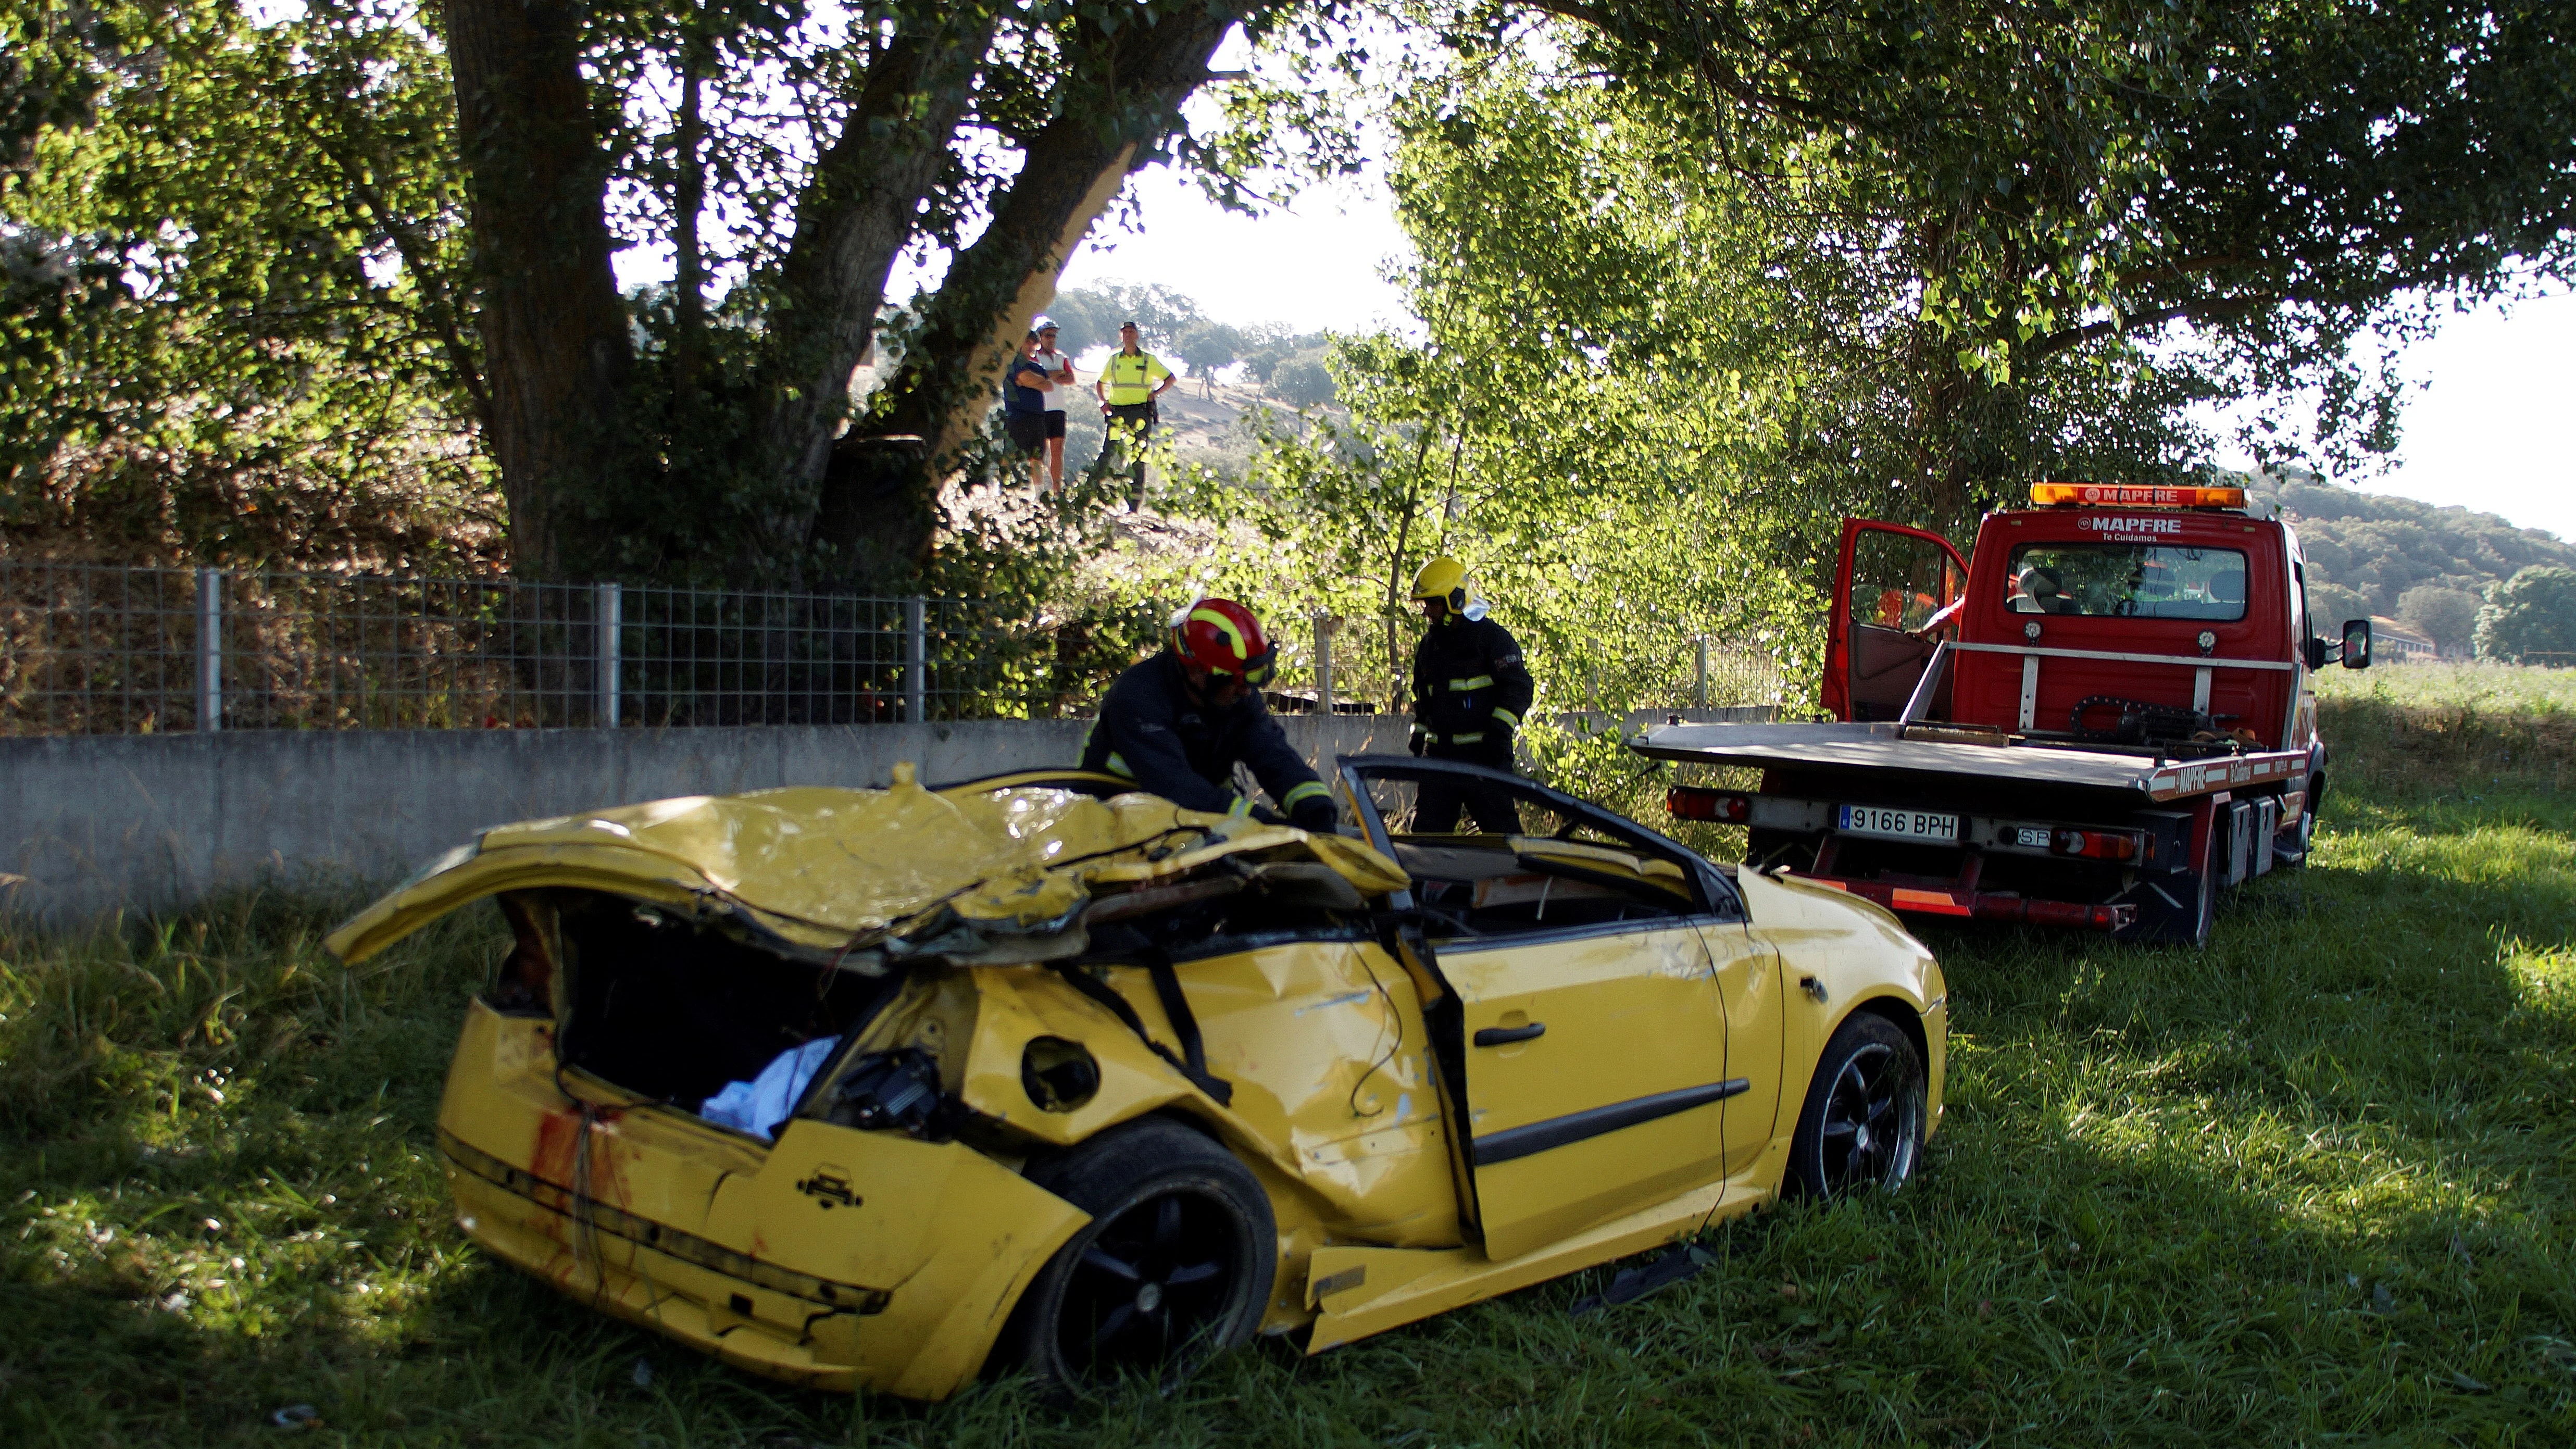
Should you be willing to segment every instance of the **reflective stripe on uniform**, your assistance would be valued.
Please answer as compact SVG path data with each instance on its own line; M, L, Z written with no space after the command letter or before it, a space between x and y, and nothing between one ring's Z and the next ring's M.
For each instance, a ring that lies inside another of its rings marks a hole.
M1289 791L1281 802L1283 808L1292 809L1303 800L1310 798L1328 797L1329 793L1328 789L1320 780L1311 780L1300 784Z
M1107 756L1105 763L1107 770L1129 780L1133 780L1137 778L1132 769L1119 753L1113 752Z
M1134 405L1151 400L1151 389L1158 379L1154 374L1158 371L1165 377L1173 375L1153 354L1141 352L1131 356L1123 352L1113 353L1102 369L1101 378L1107 383L1108 401L1113 405ZM1126 372L1133 376L1120 376Z
M1226 813L1228 817L1240 817L1249 816L1253 803L1245 797L1239 795L1232 798Z
M1480 742L1486 737L1482 731L1457 734L1450 736L1447 742L1453 744L1468 744Z
M1498 706L1492 710L1493 716L1510 728L1517 729L1521 722L1519 717L1508 710Z
M1460 678L1448 680L1448 689L1461 692L1491 687L1496 683L1492 675L1488 674L1467 678Z

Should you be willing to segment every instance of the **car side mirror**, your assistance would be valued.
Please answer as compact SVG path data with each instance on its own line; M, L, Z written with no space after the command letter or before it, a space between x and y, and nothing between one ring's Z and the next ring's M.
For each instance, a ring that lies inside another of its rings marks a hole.
M2311 672L2321 670L2330 660L2330 646L2323 638L2309 637L2304 641L2302 655L2305 667Z
M2343 626L2342 665L2348 669L2367 669L2371 663L2372 625L2368 618L2346 621Z

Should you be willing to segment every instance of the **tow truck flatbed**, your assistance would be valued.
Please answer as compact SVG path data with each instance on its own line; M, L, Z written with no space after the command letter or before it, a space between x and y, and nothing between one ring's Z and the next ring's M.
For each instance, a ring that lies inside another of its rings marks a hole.
M2327 750L2317 731L2313 673L2331 661L2367 667L2369 621L2346 621L2340 650L2319 635L2307 606L2304 556L2288 523L2248 513L2241 488L2199 485L2037 483L2029 507L1986 514L1970 557L1941 535L1900 523L1847 518L1827 618L1819 707L1834 723L1671 723L1646 729L1629 746L1659 761L1756 773L1756 783L1678 777L1667 788L1673 818L1742 828L1744 859L1913 914L2094 929L2127 941L2206 942L2221 895L2270 870L2303 865L2327 782Z
M1999 782L2089 793L2104 805L2158 805L2302 777L2310 764L2306 750L2265 751L2184 761L2028 743L1965 743L1906 737L1928 731L1892 721L1812 724L1730 723L1651 726L1632 748L1645 756L1679 762L1813 772L1862 771L1884 779L1913 777L1923 782Z

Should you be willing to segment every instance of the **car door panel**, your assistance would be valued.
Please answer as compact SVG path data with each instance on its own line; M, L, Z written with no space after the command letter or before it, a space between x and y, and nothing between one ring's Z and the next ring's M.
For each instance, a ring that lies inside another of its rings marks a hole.
M1488 1257L1509 1258L1718 1176L1724 1152L1717 1104L1734 1091L1726 1069L1726 1026L1706 944L1694 922L1669 920L1622 931L1446 941L1437 947L1441 970L1459 997L1465 1060L1469 1152Z
M1705 924L1701 930L1713 960L1713 973L1726 1020L1729 1074L1745 1083L1744 1090L1728 1098L1721 1113L1725 1174L1732 1178L1755 1166L1779 1129L1786 982L1776 949L1752 935L1745 922Z

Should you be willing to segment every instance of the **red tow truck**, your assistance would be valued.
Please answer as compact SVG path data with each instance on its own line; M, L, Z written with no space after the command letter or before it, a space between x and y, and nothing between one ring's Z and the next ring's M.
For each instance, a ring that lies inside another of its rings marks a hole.
M1758 768L1758 789L1674 786L1667 800L1675 817L1747 826L1750 863L1844 890L1907 914L2081 927L2136 941L2206 941L2220 892L2305 857L2328 776L2310 676L2330 663L2367 668L2372 640L2367 619L2344 623L2338 643L2317 636L2308 613L2303 553L2289 524L2249 514L2242 489L2039 483L2030 506L1986 515L1968 558L1935 533L1876 520L1845 520L1821 698L1834 723L1674 724L1650 729L1631 747L1662 760Z

